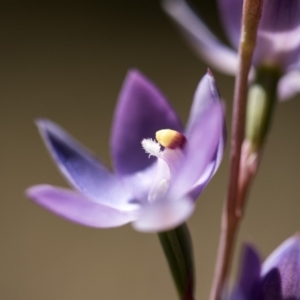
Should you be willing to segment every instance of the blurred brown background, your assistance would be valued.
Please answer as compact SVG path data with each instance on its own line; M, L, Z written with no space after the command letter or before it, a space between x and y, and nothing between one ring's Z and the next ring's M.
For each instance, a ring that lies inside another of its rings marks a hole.
M67 185L54 166L44 147L33 123L34 118L44 116L59 123L102 158L106 163L110 163L108 144L111 120L118 93L128 68L136 67L141 70L157 84L169 98L181 117L186 120L195 88L207 66L198 59L180 38L170 21L161 10L159 0L59 1L0 1L0 71L1 77L0 100L1 109L0 186L1 205L0 216L0 300L47 300L58 299L71 300L128 299L134 300L177 299L156 235L135 232L130 226L107 230L99 230L83 227L64 221L25 199L23 192L28 186L38 183L49 183L63 186ZM262 165L251 195L245 220L240 233L235 262L237 264L240 244L244 240L253 240L265 258L275 246L300 229L300 162L299 158L300 146L299 126L300 96L297 99L278 105L274 122ZM212 276L219 232L220 213L227 183L228 153L218 173L198 201L197 210L189 221L194 241L197 273L197 299L207 299ZM227 120L230 125L230 119L233 79L214 72L227 107ZM221 28L216 19L214 3L204 5L197 1L204 17L217 31Z

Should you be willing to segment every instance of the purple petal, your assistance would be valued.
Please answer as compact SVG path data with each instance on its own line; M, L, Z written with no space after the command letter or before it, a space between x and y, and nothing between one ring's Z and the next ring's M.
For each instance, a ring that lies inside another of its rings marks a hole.
M197 54L211 66L222 72L232 75L236 74L238 67L238 55L236 51L234 51L220 42L211 32L196 14L187 4L185 0L163 0L163 6L165 10L176 23L182 31L187 40L195 50Z
M283 299L287 299L300 300L300 236L297 235L290 238L280 245L266 260L263 265L262 276L264 276L270 272L274 268L278 270L281 278L281 283L282 293Z
M123 189L120 183L91 153L74 139L65 131L53 122L45 119L37 120L37 125L48 149L54 160L57 164L61 172L74 187L85 196L98 203L104 204L118 209L127 210L133 209L132 205L128 203L132 197L125 189Z
M262 287L264 298L264 300L283 300L282 293L281 283L281 279L279 271L277 268L275 268L271 270L263 277L262 282ZM297 300L293 298L291 299L285 299L288 300Z
M235 294L242 296L242 299L249 300L262 300L263 298L262 292L260 284L260 276L261 266L260 259L257 252L251 245L245 245L244 247L243 254L239 276L236 288ZM236 297L232 297L235 299Z
M257 39L257 46L254 55L254 64L257 65L261 63L269 63L277 65L284 68L295 62L298 57L300 44L300 2L297 0L264 0L262 16L260 21ZM240 38L242 13L243 0L219 0L219 4L220 14L225 28L231 41L235 48L237 48Z
M233 46L237 49L239 44L240 36L241 32L242 12L243 4L243 0L218 0L219 9L219 13L221 17L222 22L229 38Z
M86 226L104 228L121 226L134 220L136 216L131 212L125 212L100 204L88 200L82 196L68 189L54 187L49 185L40 185L29 188L26 192L27 197L31 199L38 204L58 215L69 220Z
M114 164L117 174L122 176L134 173L142 170L151 165L156 159L149 159L140 145L143 138L155 138L155 132L161 129L171 129L182 132L182 127L176 114L168 102L158 89L145 77L137 71L130 71L127 76L120 94L118 103L115 114L111 139L111 146Z
M169 230L178 226L188 219L194 210L194 206L193 201L189 198L184 197L175 201L167 199L150 204L143 207L140 212L139 218L137 221L133 222L133 226L136 230L144 232L157 232Z
M184 156L176 176L171 180L169 190L170 198L179 198L190 192L194 186L204 173L211 162L216 152L222 133L224 121L224 115L222 105L219 103L214 103L206 112L193 128L189 136L184 152Z
M257 47L254 56L254 61L256 65L262 62L267 63L275 64L285 68L294 63L299 58L300 42L300 0L265 0L263 6L263 12L259 27L257 39Z
M259 29L272 32L283 32L288 31L295 28L299 26L300 22L299 16L300 10L300 5L299 0L264 0L263 7L263 13L259 25Z
M278 84L277 92L279 100L284 101L289 99L296 95L296 94L300 92L300 72L299 70L297 71L291 71L286 74L282 77L281 78Z
M197 124L197 120L202 118L202 117L210 106L214 103L220 103L220 97L218 89L214 78L211 72L208 70L207 74L203 77L198 86L195 94L193 103L190 114L186 131L186 135L188 139L193 127L193 126ZM226 131L225 116L224 118L223 129L223 133L220 137L219 144L215 155L203 175L198 181L196 185L193 190L192 194L194 199L204 189L207 184L218 168L222 159L226 141Z

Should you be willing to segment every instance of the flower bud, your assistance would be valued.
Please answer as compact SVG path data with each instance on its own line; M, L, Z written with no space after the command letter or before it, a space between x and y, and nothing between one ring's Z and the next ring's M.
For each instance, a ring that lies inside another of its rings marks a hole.
M263 66L257 72L257 77L255 83L250 86L248 92L247 110L246 121L246 139L251 146L253 152L258 152L264 144L271 122L272 117L276 101L276 92L278 81L280 77L280 71L275 68Z

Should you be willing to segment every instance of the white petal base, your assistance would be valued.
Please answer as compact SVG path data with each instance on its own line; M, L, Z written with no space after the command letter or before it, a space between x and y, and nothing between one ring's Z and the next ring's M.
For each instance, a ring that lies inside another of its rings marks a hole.
M159 201L150 205L144 207L141 211L138 220L133 223L133 227L137 230L143 232L157 232L166 231L174 228L178 226L188 219L194 210L194 206L193 201L189 198L184 198L182 199L173 201L169 200Z

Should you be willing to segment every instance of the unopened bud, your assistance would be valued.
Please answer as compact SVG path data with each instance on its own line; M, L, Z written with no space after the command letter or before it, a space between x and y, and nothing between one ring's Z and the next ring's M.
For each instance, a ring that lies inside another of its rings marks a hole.
M255 84L249 88L248 99L247 115L246 132L246 137L251 143L255 148L260 146L265 136L267 130L268 122L268 114L269 106L268 96L266 92L262 86Z
M269 129L277 98L276 95L278 81L281 75L281 71L277 67L267 66L261 66L257 71L255 83L249 86L248 94L246 124L246 139L250 144L253 152L255 152L260 150L264 144Z

